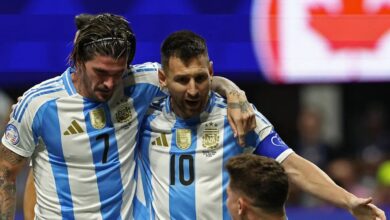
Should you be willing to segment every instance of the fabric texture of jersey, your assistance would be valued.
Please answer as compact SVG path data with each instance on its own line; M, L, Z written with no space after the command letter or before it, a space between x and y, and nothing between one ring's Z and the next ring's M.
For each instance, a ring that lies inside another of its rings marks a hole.
M158 103L151 106L150 112L142 124L142 134L139 142L140 152L138 159L138 173L136 178L143 183L137 185L137 195L135 201L135 216L139 219L178 219L182 220L209 219L230 219L226 204L226 190L228 182L228 174L224 167L227 160L233 156L243 153L254 153L273 158L280 162L293 152L279 137L265 117L256 110L256 117L257 127L247 135L245 148L239 146L227 121L227 106L225 100L211 91L209 101L205 110L197 117L184 120L176 116L171 109L169 97L163 99Z
M6 132L2 139L2 143L13 152L25 157L31 157L37 195L37 203L35 207L36 219L132 219L132 202L135 191L134 171L135 171L134 152L140 124L150 104L155 97L163 95L158 85L157 72L160 64L154 63L147 63L140 65L135 65L123 77L123 84L119 85L110 101L103 103L95 102L83 97L77 93L71 79L72 69L68 68L62 75L43 82L33 87L25 93L14 110Z

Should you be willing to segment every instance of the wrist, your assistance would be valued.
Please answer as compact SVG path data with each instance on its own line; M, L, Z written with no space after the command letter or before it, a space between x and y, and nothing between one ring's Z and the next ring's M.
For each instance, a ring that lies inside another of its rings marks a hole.
M351 213L353 213L353 211L356 205L357 197L354 195L348 192L347 193L347 197L345 199L345 203L343 204L344 208L348 210Z

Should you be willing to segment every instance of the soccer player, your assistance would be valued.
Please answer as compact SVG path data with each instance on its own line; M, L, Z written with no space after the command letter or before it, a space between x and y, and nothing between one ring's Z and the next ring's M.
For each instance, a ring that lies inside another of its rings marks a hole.
M71 56L72 67L68 68L62 75L43 82L33 87L25 93L14 109L0 145L0 219L13 219L15 208L15 182L16 176L29 157L31 157L37 199L35 213L37 219L132 219L132 202L135 191L134 171L135 169L134 150L141 121L151 101L156 97L164 94L158 84L157 77L158 63L148 63L129 67L135 53L135 37L126 20L120 16L109 14L101 14L92 19L79 32ZM231 100L238 100L243 98L242 94L225 90ZM228 83L226 89L236 88ZM250 114L244 113L245 118L250 118Z
M229 174L230 180L227 189L227 206L233 220L245 219L250 220L283 220L287 219L285 211L285 203L287 199L289 185L288 178L282 166L274 160L269 158L252 154L242 154L231 158L230 158L225 166Z
M230 219L226 204L226 191L228 183L228 174L223 168L229 158L244 152L252 153L272 158L281 163L290 179L301 188L322 199L349 210L353 215L361 219L373 219L377 216L381 219L385 219L383 211L371 204L371 199L364 199L358 198L336 185L326 174L313 164L294 153L280 138L270 123L260 112L256 111L256 129L247 135L245 148L239 147L234 140L233 133L228 125L226 116L227 108L235 107L245 108L249 107L228 103L221 97L210 90L213 78L213 70L204 39L195 33L188 31L180 31L172 34L166 38L161 47L161 58L162 68L159 72L160 84L168 89L171 95L152 106L148 115L142 126L142 132L140 141L139 168L140 173L137 177L142 184L138 184L137 195L135 205L136 216L143 219Z

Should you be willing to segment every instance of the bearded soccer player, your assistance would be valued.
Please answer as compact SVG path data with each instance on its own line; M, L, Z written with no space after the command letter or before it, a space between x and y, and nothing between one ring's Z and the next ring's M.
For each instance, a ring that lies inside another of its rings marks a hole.
M140 143L139 168L140 173L137 177L142 184L138 184L137 195L135 203L135 216L140 219L231 219L226 206L226 191L229 181L228 174L224 167L229 158L247 152L272 158L281 163L290 179L302 189L333 204L346 209L359 219L385 219L383 211L371 204L371 199L358 198L335 184L328 176L312 163L294 153L280 138L272 125L260 112L256 111L256 128L246 136L246 147L242 148L235 142L233 132L228 125L227 114L227 109L238 107L237 104L227 103L225 99L210 91L213 77L213 67L208 55L207 47L204 39L191 31L180 31L172 34L166 38L161 47L161 58L162 68L159 72L160 84L169 90L170 95L151 107L150 112L142 124L142 131ZM244 109L249 107L245 105L239 107Z

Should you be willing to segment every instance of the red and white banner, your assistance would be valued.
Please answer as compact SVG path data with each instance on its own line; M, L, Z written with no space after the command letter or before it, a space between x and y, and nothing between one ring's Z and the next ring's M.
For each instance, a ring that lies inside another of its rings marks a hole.
M252 37L253 43L258 59L259 64L270 81L278 83L327 82L390 81L390 0L254 0L251 13Z

